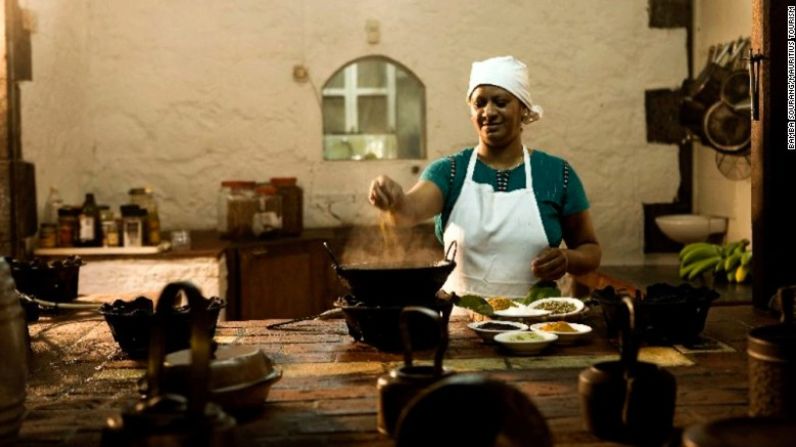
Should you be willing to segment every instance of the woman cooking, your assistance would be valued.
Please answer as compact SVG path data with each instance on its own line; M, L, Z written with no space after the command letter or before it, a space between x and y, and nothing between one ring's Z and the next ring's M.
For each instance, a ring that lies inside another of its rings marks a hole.
M601 249L596 237L588 209L589 205L582 184L572 167L564 160L536 149L527 149L522 142L523 126L542 118L542 109L531 102L527 66L510 55L473 63L467 95L471 119L480 140L477 146L435 161L428 166L417 183L406 194L398 183L386 176L380 176L371 182L369 200L375 206L391 213L398 224L413 225L435 216L437 235L446 247L457 240L457 265L442 290L486 296L524 297L533 283L542 280L557 280L567 273L582 274L596 269L600 263ZM562 238L568 248L559 248Z

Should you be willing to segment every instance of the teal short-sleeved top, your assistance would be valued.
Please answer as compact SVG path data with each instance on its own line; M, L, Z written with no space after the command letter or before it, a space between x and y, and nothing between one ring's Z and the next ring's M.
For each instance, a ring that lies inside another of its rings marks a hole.
M550 246L558 247L562 240L561 217L581 212L590 207L582 183L572 167L563 159L535 149L530 154L531 171L534 193L539 208L544 229ZM467 148L455 154L436 160L426 167L421 176L421 180L433 182L443 194L443 211L435 217L435 229L438 240L442 241L442 235L453 207L460 194L464 181L468 164L474 148ZM472 180L478 183L491 185L495 191L510 191L526 188L525 174L523 164L509 170L496 170L477 159Z

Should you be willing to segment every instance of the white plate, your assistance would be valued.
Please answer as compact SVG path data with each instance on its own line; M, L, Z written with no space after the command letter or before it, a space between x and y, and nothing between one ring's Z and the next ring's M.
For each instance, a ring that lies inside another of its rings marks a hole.
M520 355L536 355L559 338L556 334L539 331L508 331L496 335L494 339L497 343L514 353ZM533 335L539 336L539 339L530 340L526 338Z
M494 315L502 317L514 317L521 318L545 316L551 313L550 311L534 308L533 305L529 305L517 304L517 305L506 309L494 311Z
M547 316L556 318L574 315L584 310L584 303L580 299L568 297L552 297L550 298L546 298L535 301L529 305L532 308L539 310L545 310L538 307L547 303L569 303L575 306L573 311L562 313L554 313L549 310Z
M592 332L592 328L588 325L575 323L565 322L578 332L566 332L546 330L542 328L548 324L556 322L558 320L550 320L552 321L541 323L537 323L530 326L532 330L543 332L552 333L558 336L558 344L573 344L588 338Z
M488 320L486 321L482 321L469 323L467 327L472 330L487 343L494 343L494 336L500 333L515 330L528 330L528 325L519 322L507 321L500 321ZM481 327L489 323L507 325L513 327L510 329L486 329Z

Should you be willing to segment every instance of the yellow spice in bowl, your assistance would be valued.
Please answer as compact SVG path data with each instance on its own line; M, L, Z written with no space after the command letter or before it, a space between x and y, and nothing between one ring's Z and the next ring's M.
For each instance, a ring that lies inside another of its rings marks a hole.
M567 332L571 333L578 332L577 330L565 321L557 321L553 322L547 323L541 326L540 329L545 331L552 332Z

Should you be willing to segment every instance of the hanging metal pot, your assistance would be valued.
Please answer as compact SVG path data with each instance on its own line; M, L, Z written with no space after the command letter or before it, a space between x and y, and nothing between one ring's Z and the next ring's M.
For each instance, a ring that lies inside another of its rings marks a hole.
M711 147L722 153L729 154L739 154L746 150L751 144L751 120L748 113L737 111L729 104L719 101L708 108L705 114L702 127L702 131Z
M147 376L149 396L126 409L121 415L110 418L102 438L102 446L168 447L175 446L233 446L237 444L234 429L236 421L214 404L208 402L208 383L210 376L210 339L207 327L208 314L201 292L190 283L181 282L168 284L162 292L158 301L150 343ZM167 316L181 291L188 297L192 319L190 384L187 396L166 393L163 370Z

